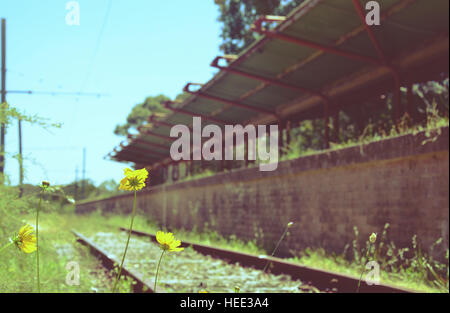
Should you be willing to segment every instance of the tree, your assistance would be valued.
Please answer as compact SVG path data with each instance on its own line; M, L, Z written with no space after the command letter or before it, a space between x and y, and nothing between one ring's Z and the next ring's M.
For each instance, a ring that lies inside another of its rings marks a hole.
M117 125L113 133L120 136L126 136L130 134L130 130L137 131L138 127L142 125L147 121L151 114L166 114L170 112L163 106L164 102L172 99L162 94L156 96L150 96L145 99L144 102L135 105L127 117L126 123L121 125ZM182 93L176 96L175 100L180 102L187 98L190 95L187 93Z
M114 131L115 134L121 136L127 136L130 132L131 129L137 130L138 127L148 120L149 116L153 113L165 113L166 111L163 106L163 102L170 100L170 98L162 94L153 97L151 96L146 98L143 102L138 104L134 106L128 116L127 115L126 123L121 125L117 125Z
M119 185L115 180L111 179L103 182L97 187L100 193L116 192L118 189Z
M254 21L261 15L276 15L285 16L293 9L305 0L217 0L214 1L219 7L220 16L217 20L223 24L221 38L224 40L219 49L226 54L237 54L241 52L253 42L259 36L255 33L249 30Z

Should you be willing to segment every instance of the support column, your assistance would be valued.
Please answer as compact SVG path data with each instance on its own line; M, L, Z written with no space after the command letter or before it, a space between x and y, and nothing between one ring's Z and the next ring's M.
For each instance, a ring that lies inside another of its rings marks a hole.
M340 133L340 129L339 116L340 110L338 109L336 109L334 114L333 121L333 126L334 134L333 136L334 140L336 143L339 142Z
M185 175L183 176L188 177L189 175L189 165L190 161L185 161L184 163L185 171Z
M225 140L222 140L222 160L220 161L221 163L220 168L221 166L221 171L224 172L225 170Z
M248 148L249 143L248 136L244 134L244 158L245 168L247 168L249 164L249 146Z
M178 163L173 163L171 167L172 169L171 174L173 183L174 182L176 182L179 178L179 167Z
M329 120L329 107L328 102L325 102L324 105L324 139L325 143L324 144L324 148L327 149L329 148L329 124L328 126Z
M167 165L162 165L162 180L164 184L167 181L168 177L168 169Z
M408 83L407 92L407 99L406 108L406 112L410 118L412 123L414 122L414 112L413 114L414 107L413 103L414 99L413 94L413 83L411 82Z
M284 125L285 124L281 123L279 124L278 125L278 142L279 152L279 156L280 158L283 154L284 152L284 137L283 139L284 131Z
M290 142L291 136L290 138L291 126L291 121L287 121L286 126L286 146L289 148L291 141Z
M191 160L189 163L189 171L191 176L195 175L194 174L194 161Z
M394 104L393 102L394 108L394 123L396 126L401 117L401 110L402 112L401 105L401 92L400 88L401 86L399 77L395 77L395 84L393 94L394 92Z

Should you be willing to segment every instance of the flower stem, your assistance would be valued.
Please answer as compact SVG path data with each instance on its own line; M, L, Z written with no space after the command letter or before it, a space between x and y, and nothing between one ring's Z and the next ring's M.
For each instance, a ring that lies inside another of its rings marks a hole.
M271 255L271 257L273 257L279 246L282 241L287 233L289 228L289 226L286 226L284 233L283 233L274 249ZM270 261L267 261L267 262L263 270L263 274L265 272L270 263Z
M114 293L115 291L120 278L123 265L126 255L130 239L135 215L136 199L136 190L134 190L134 196L132 213L132 217L129 230L128 237L126 245L122 259L118 274L115 281L112 292Z
M358 282L358 286L356 292L359 293L360 285L362 277L365 271L365 266L362 271ZM366 255L366 260L367 262L368 258L370 250L370 242L369 244Z
M0 247L0 252L7 248L8 247L14 243L12 242L11 242L7 244L1 248Z
M160 266L162 258L166 250L163 250L163 251L159 260L157 269L155 278L154 291L155 292L156 292L157 280Z
M36 216L36 248L37 248L36 252L36 256L37 276L37 285L38 293L40 293L40 285L39 266L39 235L38 231L39 227L38 228L39 222L39 213L41 206L43 191L43 189L40 194L40 198Z

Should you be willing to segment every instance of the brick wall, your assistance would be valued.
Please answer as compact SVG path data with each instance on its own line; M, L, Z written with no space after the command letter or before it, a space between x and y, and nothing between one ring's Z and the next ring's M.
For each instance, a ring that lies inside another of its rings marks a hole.
M385 223L390 223L390 238L399 246L410 246L412 236L416 233L425 248L442 236L448 245L449 217L449 158L448 127L436 139L432 141L422 133L415 135L409 135L355 147L317 154L279 163L278 170L271 172L260 172L257 167L219 174L215 176L163 186L156 186L138 194L138 210L172 229L180 228L201 230L205 228L213 229L226 236L233 235L243 239L255 239L268 250L272 249L289 221L296 222L288 238L281 246L280 255L293 250L321 246L331 251L342 252L346 243L351 243L354 238L353 227L358 226L361 238L367 238L372 231L380 233ZM106 212L131 212L132 195L126 194L111 198L77 205L77 213L87 212L98 208Z

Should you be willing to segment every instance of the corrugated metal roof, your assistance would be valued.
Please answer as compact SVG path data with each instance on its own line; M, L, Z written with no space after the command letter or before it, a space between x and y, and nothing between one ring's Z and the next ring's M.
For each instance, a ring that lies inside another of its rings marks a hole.
M182 103L172 103L171 106L184 112L172 112L163 118L157 118L166 125L150 123L137 135L132 136L110 155L112 159L137 163L143 165L151 165L168 159L170 146L173 139L169 138L170 125L179 124L192 125L192 116L200 116L209 124L267 124L323 114L324 100L329 99L332 106L340 106L354 95L358 101L394 87L392 68L396 69L403 81L421 81L435 74L448 71L448 60L449 0L381 0L381 25L370 27L383 55L379 54L351 0L311 0L303 3L273 29L262 29L263 36L237 57L222 66L217 74ZM367 1L356 1L363 9ZM383 56L387 59L388 64L382 60Z

